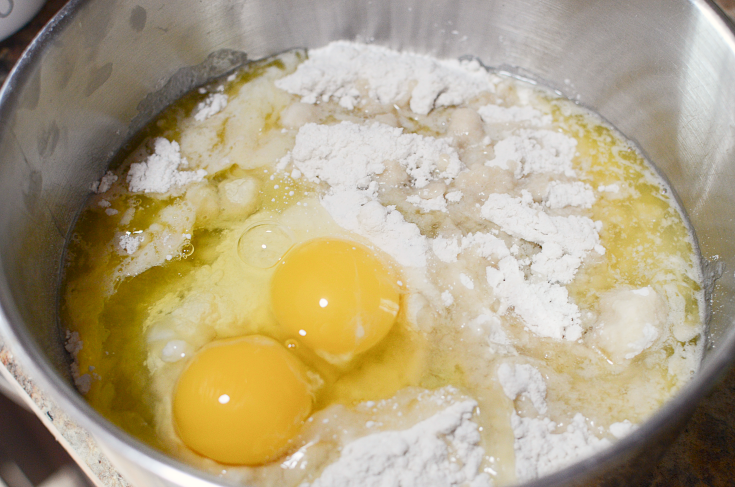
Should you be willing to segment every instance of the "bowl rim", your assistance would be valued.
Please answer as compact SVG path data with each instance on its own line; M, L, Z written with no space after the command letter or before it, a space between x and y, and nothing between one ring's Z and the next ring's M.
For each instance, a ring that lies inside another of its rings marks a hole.
M0 255L0 335L32 380L74 420L104 445L103 451L111 450L121 453L127 460L176 484L200 487L214 487L234 484L183 462L156 449L129 434L108 420L88 404L77 390L61 377L32 338L18 331L23 329L24 324L10 293ZM700 400L724 375L735 360L735 325L726 332L711 359L698 370L694 378L633 432L592 456L585 458L549 475L518 485L525 487L539 487L557 485L572 478L579 478L605 464L611 465L627 451L644 443L645 438L671 424L674 419L687 420ZM84 7L96 0L69 0L33 40L11 71L0 91L0 133L4 132L18 101L16 93L43 58L45 52L74 20ZM711 0L691 0L691 4L702 12L710 24L729 45L735 58L735 23Z

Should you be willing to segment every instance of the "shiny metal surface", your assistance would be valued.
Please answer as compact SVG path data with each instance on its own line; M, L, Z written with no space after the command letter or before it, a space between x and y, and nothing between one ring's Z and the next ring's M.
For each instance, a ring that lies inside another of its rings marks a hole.
M132 439L95 413L69 384L68 361L55 318L59 263L65 239L92 182L102 174L110 157L158 110L207 78L227 72L246 58L256 59L295 47L316 47L338 38L354 39L446 57L476 55L487 65L540 80L597 111L633 140L669 178L694 226L709 275L721 274L713 289L709 340L703 366L693 382L634 434L598 455L532 484L537 486L611 484L642 470L666 447L701 396L731 361L735 350L735 193L731 189L735 184L735 37L732 26L707 1L649 0L616 2L575 0L550 1L424 0L386 1L317 0L313 1L217 0L72 0L42 33L17 66L0 95L0 301L5 319L0 326L35 377L77 420L97 436L120 469L137 486L213 486L217 480L170 459Z

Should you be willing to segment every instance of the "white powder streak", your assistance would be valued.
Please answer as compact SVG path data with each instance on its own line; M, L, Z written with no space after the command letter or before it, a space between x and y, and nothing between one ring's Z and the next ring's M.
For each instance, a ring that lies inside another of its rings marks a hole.
M449 184L464 167L455 149L445 140L413 134L404 134L402 129L379 123L360 125L348 122L332 125L305 124L298 132L294 148L286 160L293 163L307 179L314 182L323 181L332 186L366 187L371 176L383 173L385 160L396 160L406 170L416 188L424 188L431 180L442 179Z
M508 307L513 307L514 311L522 318L529 330L539 336L574 341L582 337L582 329L580 323L580 312L578 307L570 302L567 289L561 286L544 281L533 282L525 280L524 274L515 258L509 256L500 260L498 268L488 267L486 269L488 283L494 291L496 296L502 300L503 306L498 313L502 315Z
M557 424L547 418L522 418L514 412L511 416L511 425L513 429L515 438L514 447L516 455L516 474L519 481L523 482L555 472L573 463L579 459L590 456L612 444L609 440L596 438L588 429L585 417L578 412L564 431L556 433Z
M384 160L396 160L412 179L414 186L419 189L438 177L449 183L464 168L456 152L445 140L404 133L399 129L378 123L367 126L346 122L331 126L309 123L300 128L292 151L282 159L279 165L283 170L290 162L307 179L313 182L325 182L331 187L320 202L339 225L368 239L404 266L425 267L428 242L415 224L408 223L394 207L384 207L377 200L377 184L372 178L385 170Z
M322 198L321 203L334 219L337 224L346 229L366 238L395 259L401 265L412 267L425 267L428 244L426 237L422 235L418 227L414 224L406 222L401 213L391 207L384 207L377 201L371 199L368 191L352 190L354 191L332 191Z
M490 104L477 109L484 122L489 123L494 123L527 122L533 126L540 126L549 125L553 122L551 115L545 114L530 106L518 106L504 107L492 104Z
M523 191L521 198L515 198L507 194L494 193L489 196L481 210L483 217L500 226L503 231L513 236L542 245L542 252L534 256L534 264L532 270L538 275L552 281L566 283L571 282L582 260L588 252L594 249L598 254L604 254L605 249L601 246L598 233L601 228L601 222L595 222L588 218L574 215L566 217L548 215L541 206L534 203L529 192Z
M650 323L645 323L641 331L642 336L637 340L628 344L626 347L632 351L626 354L625 355L625 359L632 359L654 344L659 335L658 328Z
M544 414L547 409L546 399L547 389L546 384L540 372L534 367L528 364L519 364L511 365L503 362L498 368L497 375L504 392L509 399L514 400L520 395L524 395L528 397L538 412Z
M597 188L599 192L603 192L618 193L620 190L620 186L617 184L606 185L601 185Z
M119 246L126 254L131 255L135 253L138 249L143 241L143 237L138 235L122 235L119 239Z
M197 111L194 116L195 120L200 122L208 119L215 115L225 108L228 102L228 98L227 95L220 93L212 93L196 106Z
M406 198L406 201L418 207L422 213L428 213L432 211L436 211L447 212L447 202L444 196L440 195L434 198L426 199L422 198L418 195L411 195Z
M438 238L433 239L431 243L433 252L442 262L449 263L457 262L457 258L462 249L461 243L455 238L436 237Z
M201 181L207 174L206 170L189 171L180 171L179 167L186 167L188 163L180 154L180 148L179 143L160 137L153 141L154 152L143 162L131 164L127 177L130 193L165 193L173 189L185 186L193 182Z
M637 425L632 423L628 420L624 420L624 421L611 424L609 428L609 432L616 438L620 439L630 434L637 429Z
M475 248L480 256L487 259L494 258L501 258L510 255L505 242L491 234L477 232L479 233L471 233L459 239L453 238L438 237L432 240L432 249L435 255L442 261L446 263L452 263L457 261L457 258L460 253L470 248Z
M485 163L489 166L510 169L509 162L516 162L515 177L520 178L527 175L539 173L560 174L569 177L577 177L572 165L572 160L576 152L577 141L563 134L547 130L535 130L521 129L517 133L498 142L494 147L495 158Z
M95 182L91 184L90 189L97 194L101 194L107 192L112 186L112 184L118 180L118 176L114 174L110 171L107 171L100 180Z
M474 290L474 283L471 278L467 275L463 273L460 273L459 277L460 279L460 283L466 288L470 290Z
M580 413L575 414L570 423L562 430L561 426L547 417L540 416L548 410L545 398L547 390L546 384L540 372L529 364L512 364L504 363L498 367L497 376L507 397L514 401L519 395L526 395L540 414L537 418L520 417L515 411L511 414L511 425L514 434L515 468L518 480L522 482L553 473L583 458L590 456L612 444L608 439L595 437L587 427L587 419ZM629 421L611 424L609 431L617 439L629 433L636 427Z
M368 97L384 105L409 102L410 109L417 114L427 115L433 108L461 104L484 92L495 92L495 77L487 72L477 61L438 60L427 56L393 51L380 46L357 44L345 41L336 41L322 48L310 50L308 59L298 66L296 72L277 81L276 86L290 93L300 95L302 102L312 104L322 101L336 100L344 108L351 109L358 105L362 96L361 91L365 85Z
M369 435L356 440L345 447L337 461L325 468L320 478L312 483L310 487L347 487L384 486L419 487L490 486L490 480L486 474L478 472L484 456L477 425L470 420L477 405L476 401L465 401L454 405L404 431L390 431Z
M546 206L553 209L557 209L571 206L585 208L590 208L595 201L594 193L591 186L580 181L576 181L571 183L564 183L556 181L552 181L548 187L547 194L544 200Z

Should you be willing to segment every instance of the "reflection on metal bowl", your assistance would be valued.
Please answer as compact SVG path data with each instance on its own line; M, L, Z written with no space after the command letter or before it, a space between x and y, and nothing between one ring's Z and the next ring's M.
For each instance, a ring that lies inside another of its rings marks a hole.
M711 314L704 363L692 382L633 434L603 452L529 485L585 485L633 479L666 449L697 402L730 363L735 349L735 287L734 194L735 174L735 38L732 25L706 1L663 0L615 2L571 0L560 2L518 2L418 0L349 2L341 0L294 1L166 0L72 0L42 33L10 77L0 97L0 299L4 316L3 331L39 383L98 439L120 470L136 485L187 486L218 485L216 480L141 444L100 417L72 387L56 314L56 289L59 279L59 264L66 237L91 183L100 177L113 154L156 113L190 89L245 62L296 47L317 47L335 39L354 39L446 57L477 55L484 63L527 78L538 79L599 113L636 143L669 179L698 236L711 296Z

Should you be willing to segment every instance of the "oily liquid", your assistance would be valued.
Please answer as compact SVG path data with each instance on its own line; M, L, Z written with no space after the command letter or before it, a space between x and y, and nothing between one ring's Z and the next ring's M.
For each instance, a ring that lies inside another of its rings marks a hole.
M132 277L115 281L112 275L123 259L109 245L119 228L118 221L91 203L81 214L69 246L61 308L62 322L72 331L78 332L84 346L76 357L79 374L90 373L94 379L85 397L96 410L125 430L152 445L169 450L172 444L161 439L156 395L149 393L154 386L147 363L151 352L145 327L165 308L159 303L180 300L193 292L208 290L196 274L210 267L237 290L267 289L272 269L243 266L243 257L238 255L239 241L252 223L215 220L192 228L191 249L184 255ZM599 196L587 216L604 222L600 239L607 252L603 259L583 265L572 284L566 286L579 309L595 311L601 294L617 287L665 286L681 298L681 328L697 331L700 326L700 289L692 240L674 202L642 157L613 131L566 100L547 98L541 100L553 115L555 127L578 140L575 169L590 186L620 184L627 197ZM397 322L384 340L343 367L327 363L279 328L265 302L252 317L239 328L216 332L211 339L238 334L261 333L280 341L321 378L315 399L315 412L334 404L354 405L362 401L386 399L409 385L433 389L451 384L478 401L482 412L477 422L484 427L483 445L488 456L509 460L507 414L494 405L503 394L488 375L494 369L484 356L484 344L471 342L455 325L459 314L446 316L430 333L424 333L408 322L404 294ZM653 412L688 379L687 367L677 365L677 354L687 346L697 346L698 332L683 343L669 336L664 347L624 367L611 365L601 354L582 345L532 337L511 313L504 318L519 353L545 364L553 372L548 379L550 414L565 418L577 411L602 425L624 420L640 421ZM209 177L214 183L247 176L257 179L261 185L256 213L264 215L264 222L273 221L307 199L314 205L319 188L301 179L293 179L269 166L246 170L234 166ZM205 96L193 92L173 106L142 132L131 148L151 136L179 140L181 122ZM127 228L133 231L150 227L163 207L172 202L124 192L111 200L113 210L137 209ZM224 88L229 97L235 97L240 87L273 67L284 69L280 60L252 64ZM263 114L262 136L282 129L279 112ZM444 135L435 126L416 119L406 131L428 135ZM512 458L504 465L492 464L499 483L513 480ZM435 228L416 219L423 234L432 235ZM226 274L234 267L244 269L238 280ZM495 434L506 435L504 446L495 446Z

